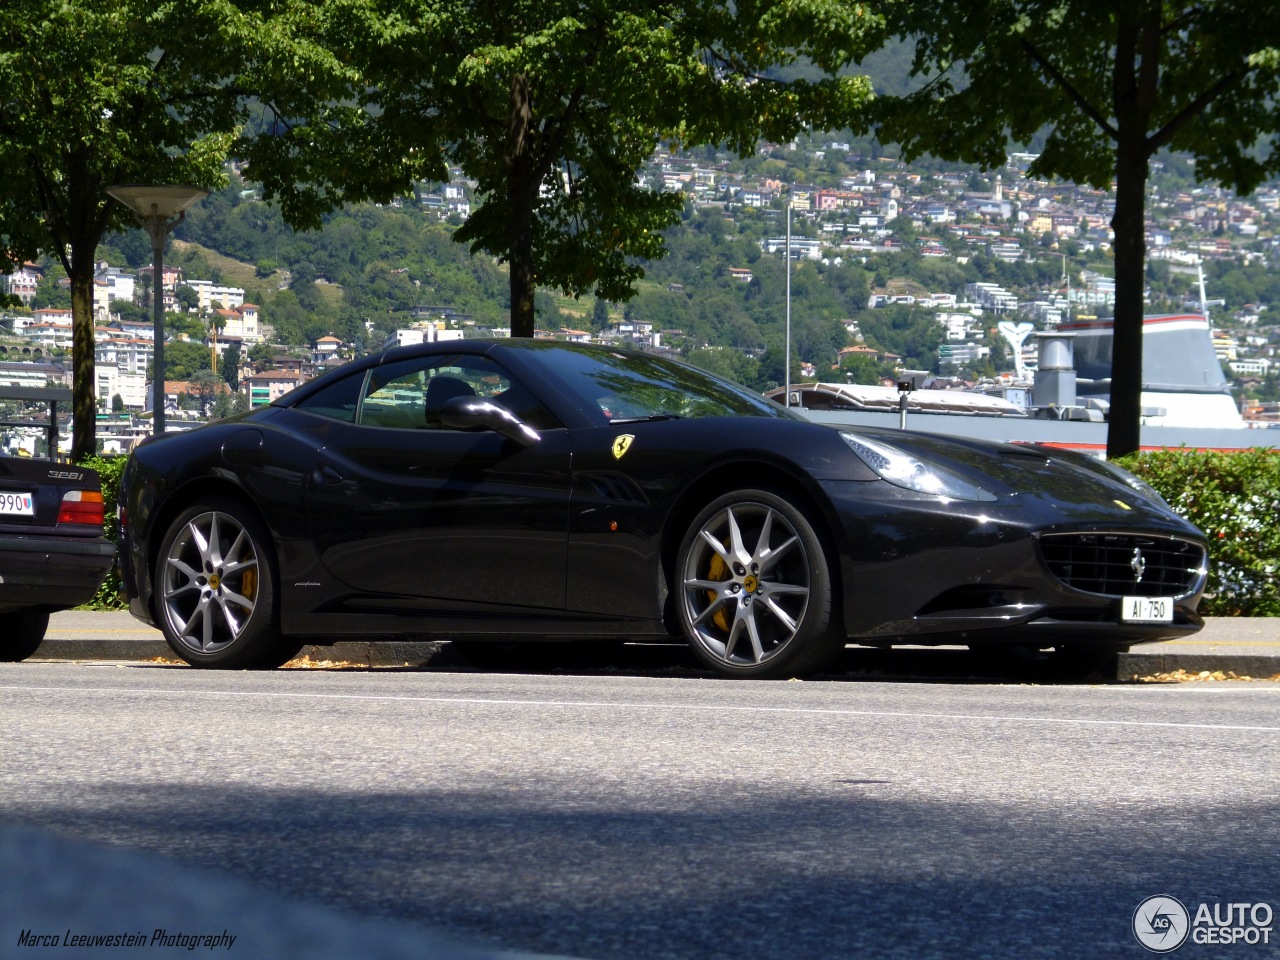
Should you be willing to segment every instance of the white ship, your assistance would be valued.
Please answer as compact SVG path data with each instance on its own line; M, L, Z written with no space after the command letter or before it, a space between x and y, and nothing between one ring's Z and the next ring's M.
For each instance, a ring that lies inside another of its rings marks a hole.
M1111 380L1113 330L1111 321L1075 321L1037 335L1039 361L1031 386L1005 388L1002 396L956 390L929 389L906 379L897 388L835 383L796 384L790 387L789 405L815 421L832 424L889 426L960 436L1021 442L1039 442L1105 454ZM1141 446L1144 450L1186 447L1196 449L1223 450L1280 446L1280 425L1244 420L1237 408L1213 346L1209 321L1200 314L1152 316L1144 320ZM786 402L787 389L779 388L768 395L779 402Z

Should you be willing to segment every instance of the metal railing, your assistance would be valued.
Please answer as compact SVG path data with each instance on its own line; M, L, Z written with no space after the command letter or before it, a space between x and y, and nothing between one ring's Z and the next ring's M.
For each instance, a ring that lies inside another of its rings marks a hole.
M48 447L48 459L53 460L60 460L59 449L58 404L64 403L70 406L73 398L73 392L70 388L42 387L0 386L0 400L13 400L44 403L47 407L47 421L44 425ZM41 426L41 421L27 420L0 420L0 427L29 428Z

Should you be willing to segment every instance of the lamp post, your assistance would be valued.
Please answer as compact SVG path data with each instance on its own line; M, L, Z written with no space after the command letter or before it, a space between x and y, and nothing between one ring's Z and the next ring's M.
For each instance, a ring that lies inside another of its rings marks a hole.
M791 278L792 268L791 264L792 254L791 224L792 214L792 199L788 192L787 205L786 230L786 252L785 329L784 370L784 407L790 407L790 393L791 327Z
M169 232L185 215L185 210L209 194L204 188L179 185L143 185L114 185L106 190L109 195L132 211L151 240L153 252L153 397L153 434L163 434L165 430L163 267L163 250Z

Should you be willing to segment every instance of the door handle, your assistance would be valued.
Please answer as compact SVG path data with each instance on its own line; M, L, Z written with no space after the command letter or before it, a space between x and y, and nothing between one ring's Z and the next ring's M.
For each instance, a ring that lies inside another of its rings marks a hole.
M313 470L312 479L315 484L320 485L341 483L344 479L341 473L331 466L327 464L318 464Z

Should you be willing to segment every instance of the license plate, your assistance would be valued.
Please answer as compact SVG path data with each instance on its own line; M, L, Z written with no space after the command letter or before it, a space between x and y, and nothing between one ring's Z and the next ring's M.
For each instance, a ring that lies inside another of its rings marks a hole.
M1127 622L1146 622L1167 623L1173 621L1173 599L1157 597L1123 597L1122 602L1121 620Z
M32 493L7 492L0 492L0 514L8 515L34 516L34 497Z

